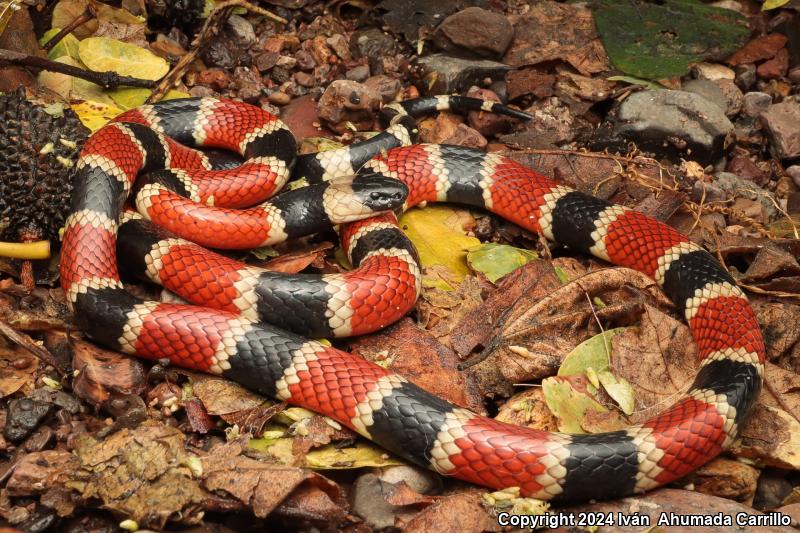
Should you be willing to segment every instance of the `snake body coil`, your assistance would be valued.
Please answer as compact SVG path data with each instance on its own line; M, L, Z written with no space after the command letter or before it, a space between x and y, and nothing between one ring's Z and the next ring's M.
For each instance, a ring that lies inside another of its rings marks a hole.
M403 317L413 306L420 291L420 267L413 247L397 227L393 214L347 223L342 230L343 245L356 269L337 276L279 276L244 266L185 241L174 234L229 248L296 236L296 218L331 219L337 194L317 189L331 209L296 208L284 195L245 211L230 210L263 202L288 179L296 161L292 134L276 118L252 106L214 99L183 100L132 110L87 140L64 233L61 274L65 292L84 331L103 345L151 359L169 357L175 364L228 377L258 392L325 414L411 462L491 488L519 486L523 494L545 499L586 500L621 496L680 479L724 450L760 391L765 351L757 321L743 293L716 259L670 227L627 208L578 193L502 156L454 146L416 145L392 148L410 140L401 114L425 106L418 102L396 107L394 131L380 140L391 149L372 159L367 146L346 153L344 159L325 153L302 159L303 172L316 182L362 167L351 183L338 186L352 189L368 209L392 209L406 194L385 177L401 181L407 188L406 208L423 202L449 201L482 207L527 229L620 266L631 267L654 278L686 318L699 350L700 370L686 395L651 421L616 432L577 436L511 426L475 414L432 395L386 369L286 330L309 335L345 336L373 331ZM171 288L196 305L182 305L140 300L123 289L117 268L117 237L123 205L131 195L141 213L171 232L134 219L122 225L119 249L132 271ZM211 170L211 162L174 141L238 151L247 160L237 169ZM138 175L162 168L174 169L137 183ZM426 99L433 107L446 108L447 99Z

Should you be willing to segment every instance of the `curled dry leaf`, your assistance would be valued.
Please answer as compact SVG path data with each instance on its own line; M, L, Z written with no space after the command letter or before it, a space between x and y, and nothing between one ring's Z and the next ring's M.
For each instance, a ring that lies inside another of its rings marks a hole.
M201 458L203 485L209 491L223 491L251 508L256 517L266 517L291 494L297 489L304 486L312 486L322 491L332 503L346 510L346 503L338 485L322 476L301 468L278 466L249 458L242 455L243 449L238 441L221 445L211 450L210 454Z
M761 464L786 469L800 470L800 423L797 418L782 409L768 406L762 403L757 403L740 431L739 436L731 450L735 455L756 460Z
M499 421L521 426L548 431L558 431L558 419L547 406L542 388L533 387L513 396L502 405L495 419Z

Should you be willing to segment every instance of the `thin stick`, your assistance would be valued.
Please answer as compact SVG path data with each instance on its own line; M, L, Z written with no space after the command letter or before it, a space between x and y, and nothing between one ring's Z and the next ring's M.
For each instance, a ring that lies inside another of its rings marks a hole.
M155 85L155 81L147 80L121 75L113 71L97 72L91 71L40 57L28 55L6 49L0 49L0 64L4 63L62 73L90 81L107 89L112 90L122 86L150 88Z
M95 18L96 14L92 5L90 4L82 14L78 16L43 45L43 49L48 52L66 36L79 27Z
M45 348L39 345L29 336L14 329L4 321L0 320L0 334L2 334L15 344L26 350L48 365L52 366L61 376L64 373L52 354Z

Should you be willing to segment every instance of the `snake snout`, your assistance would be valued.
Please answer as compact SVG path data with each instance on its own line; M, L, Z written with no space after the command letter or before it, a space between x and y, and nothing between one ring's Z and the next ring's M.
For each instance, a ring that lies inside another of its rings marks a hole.
M369 179L369 183L363 184L364 190L360 191L356 191L361 198L365 206L374 211L384 211L393 210L402 207L403 203L408 195L408 188L403 182L394 179L379 177Z

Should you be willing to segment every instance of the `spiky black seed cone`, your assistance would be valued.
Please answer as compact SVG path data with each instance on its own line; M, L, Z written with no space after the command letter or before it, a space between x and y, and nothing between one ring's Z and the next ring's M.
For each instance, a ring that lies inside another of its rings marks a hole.
M20 89L16 93L0 95L0 241L13 241L49 239L54 243L58 242L58 231L63 225L69 204L77 158L89 131L69 108L65 109L62 116L54 116L45 112L44 108L26 100L24 89Z

